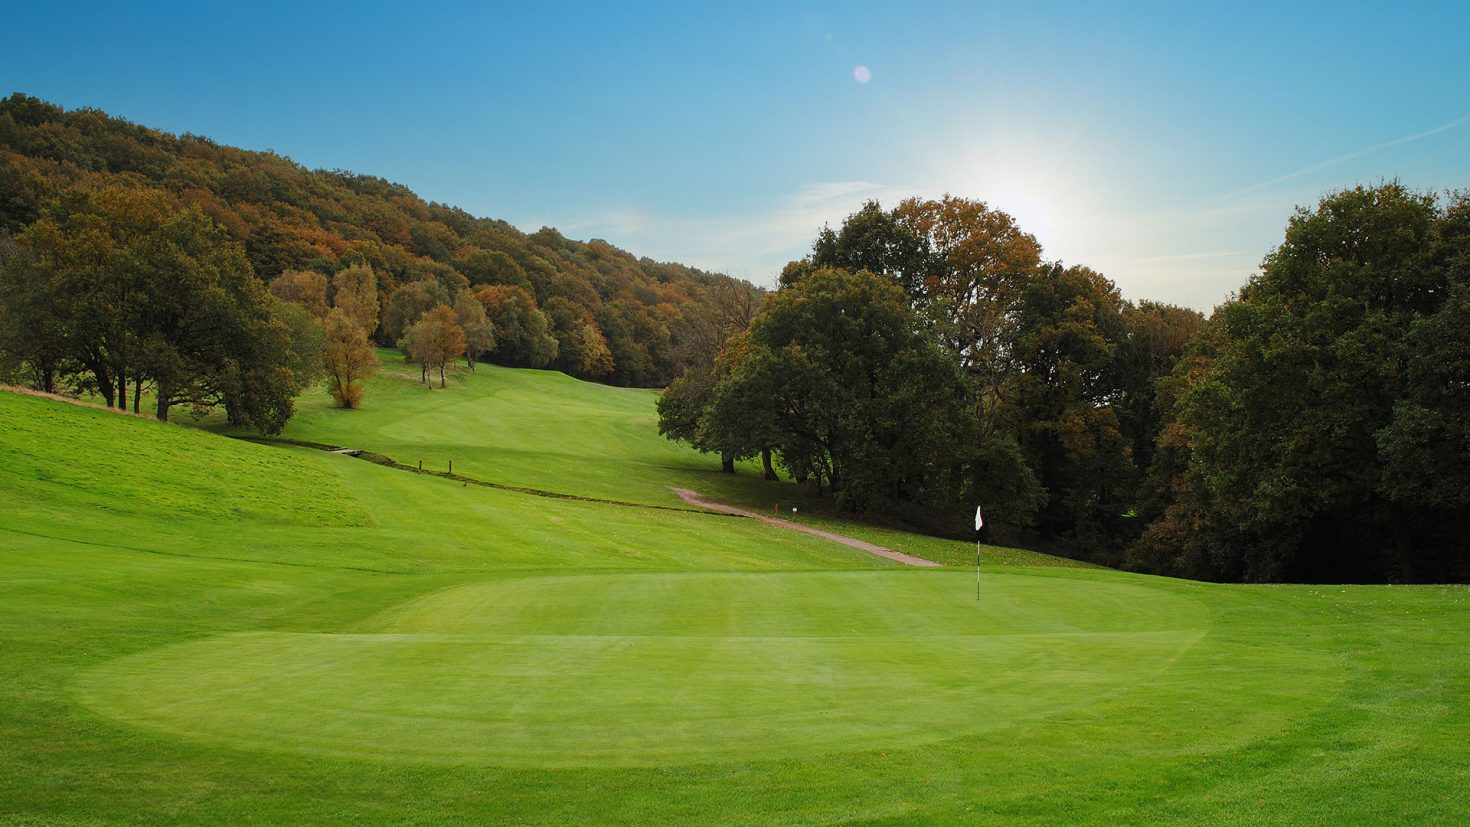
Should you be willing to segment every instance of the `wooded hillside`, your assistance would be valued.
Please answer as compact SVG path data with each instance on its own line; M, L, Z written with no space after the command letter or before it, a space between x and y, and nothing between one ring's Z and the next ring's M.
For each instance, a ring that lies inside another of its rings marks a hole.
M452 298L463 288L497 287L511 306L498 322L497 346L484 357L499 363L559 369L574 375L620 385L664 386L684 370L682 343L698 337L718 294L754 292L754 288L725 276L635 256L602 240L574 241L547 227L529 235L500 220L476 217L456 207L426 201L407 188L376 177L339 170L310 170L282 155L232 148L195 134L172 135L91 109L70 110L18 93L0 101L0 229L12 235L31 223L66 190L121 185L164 190L184 205L197 207L242 245L256 276L266 283L289 271L315 272L328 277L351 266L366 265L375 273L381 305L388 311L395 293L411 284ZM383 329L394 317L386 311L374 336L381 344L396 344L397 333ZM612 359L603 358L599 337Z

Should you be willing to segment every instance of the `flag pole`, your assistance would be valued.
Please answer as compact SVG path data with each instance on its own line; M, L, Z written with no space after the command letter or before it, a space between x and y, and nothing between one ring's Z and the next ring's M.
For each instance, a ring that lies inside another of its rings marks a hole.
M981 553L981 530L984 524L981 506L977 505L975 517L976 545L976 562L975 566L976 578L976 597L977 603L980 599L980 575Z

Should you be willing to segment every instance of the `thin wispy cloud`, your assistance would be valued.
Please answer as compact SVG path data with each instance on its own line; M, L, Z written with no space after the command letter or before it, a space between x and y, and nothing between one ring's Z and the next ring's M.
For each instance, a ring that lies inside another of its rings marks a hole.
M1211 200L1224 200L1255 192L1295 179L1300 178L1329 167L1393 147L1416 141L1452 130L1470 121L1470 115L1466 115L1428 130L1405 136L1338 156L1256 184L1221 195Z
M560 222L562 229L574 236L603 237L612 243L666 260L676 260L770 284L786 262L803 254L824 224L836 225L868 199L877 199L887 205L913 192L864 180L812 183L770 199L765 207L727 215L699 216L670 215L629 208L611 209Z
M870 198L890 207L906 196L937 197L940 192L920 186L897 186L862 180L811 183L771 198L762 206L728 214L699 216L667 214L627 207L611 208L570 219L549 220L573 237L600 237L622 247L663 260L673 260L745 278L771 285L785 263L806 254L823 224L835 226ZM1262 251L1252 249L1195 251L1177 248L1150 255L1134 252L1158 247L1157 240L1137 237L1138 228L1152 228L1168 238L1193 239L1199 235L1199 225L1209 225L1242 208L1241 201L1196 214L1126 212L1090 222L1071 243L1047 249L1050 256L1098 267L1121 283L1129 297L1149 297L1206 309L1219 301L1227 288L1205 285L1184 277L1181 265L1234 287L1249 274Z

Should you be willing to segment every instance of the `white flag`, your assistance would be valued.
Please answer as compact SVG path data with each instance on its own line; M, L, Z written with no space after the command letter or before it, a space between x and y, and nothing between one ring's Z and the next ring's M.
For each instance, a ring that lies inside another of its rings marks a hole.
M977 505L977 509L975 515L975 530L978 531L983 527L983 519L981 507Z

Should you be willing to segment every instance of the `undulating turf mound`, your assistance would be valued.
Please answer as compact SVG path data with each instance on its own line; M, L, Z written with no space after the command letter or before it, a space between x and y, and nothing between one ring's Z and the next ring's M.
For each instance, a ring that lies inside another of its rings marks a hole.
M1205 634L1209 618L1199 603L1137 584L1101 583L1009 574L993 576L978 602L963 571L940 577L896 571L859 573L655 574L523 578L457 586L408 602L342 633L257 632L222 635L170 646L104 664L83 677L78 697L91 708L123 721L220 744L370 759L486 763L526 766L647 765L763 759L910 746L991 730L1105 699L1149 677Z

